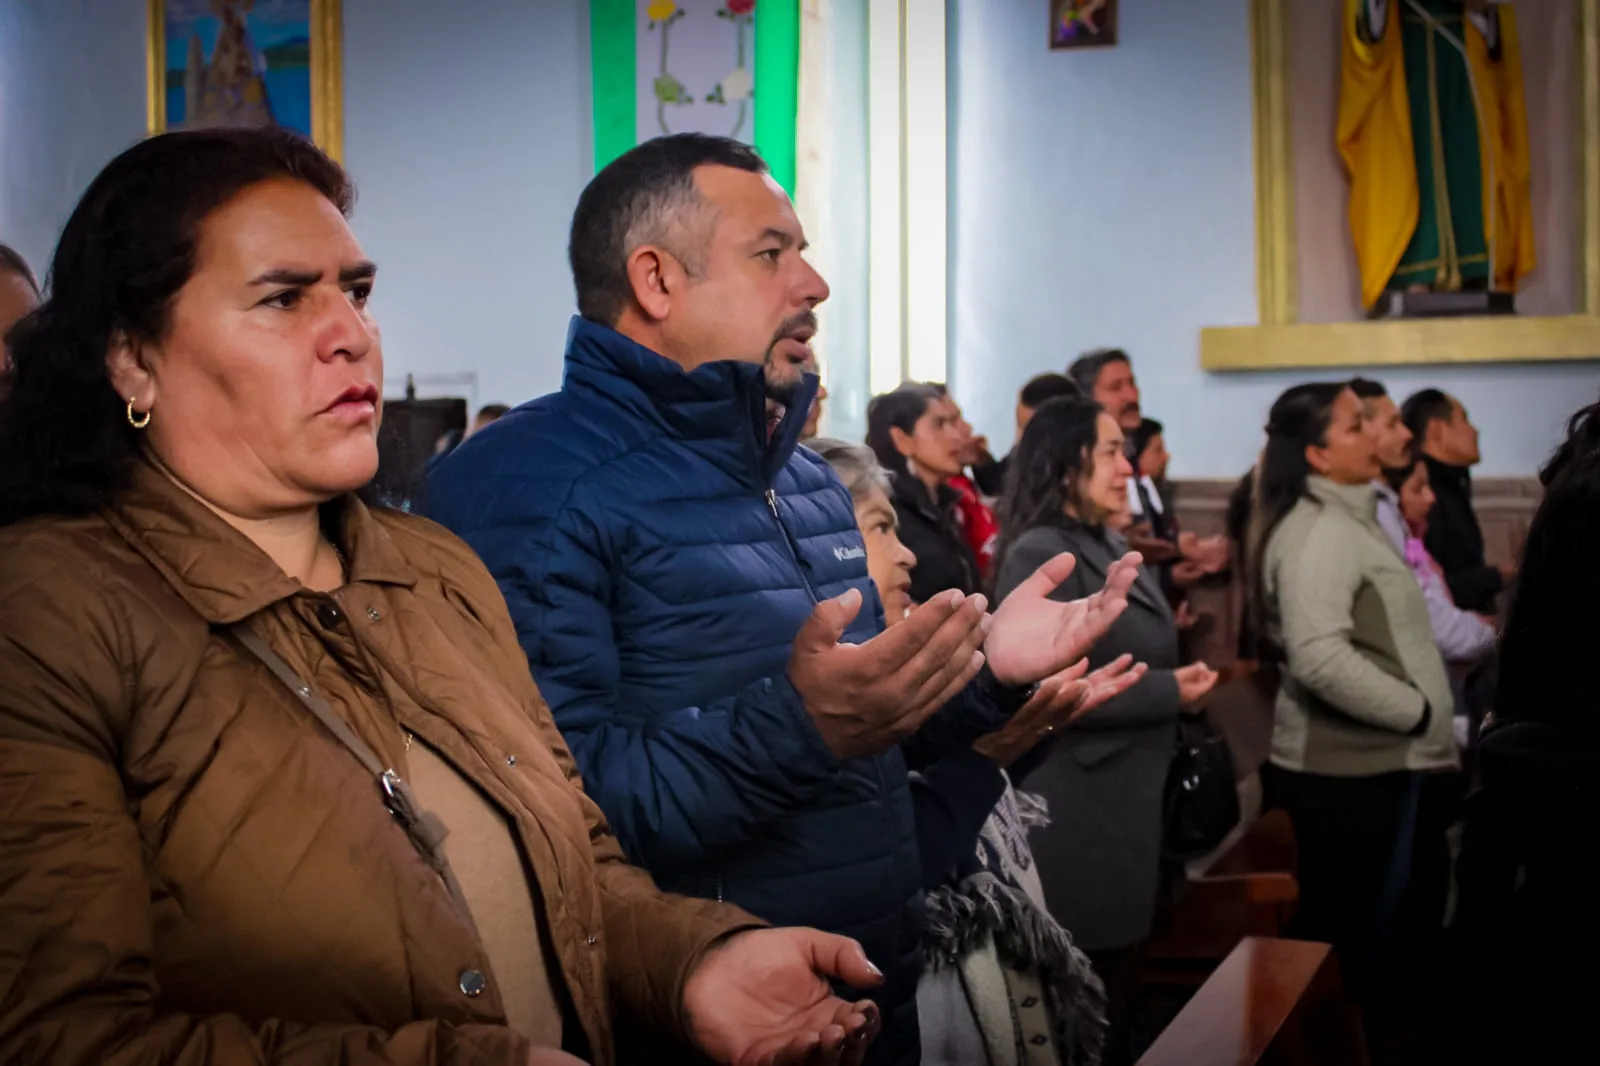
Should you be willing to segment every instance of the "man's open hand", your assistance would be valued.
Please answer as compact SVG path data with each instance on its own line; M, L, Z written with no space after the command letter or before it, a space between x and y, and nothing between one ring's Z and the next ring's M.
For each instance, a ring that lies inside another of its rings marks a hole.
M818 605L796 638L787 672L824 742L839 759L882 754L916 731L932 713L949 701L971 681L985 663L981 648L991 625L986 598L945 591L916 608L901 622L860 646L838 642L862 605L860 592L854 590Z

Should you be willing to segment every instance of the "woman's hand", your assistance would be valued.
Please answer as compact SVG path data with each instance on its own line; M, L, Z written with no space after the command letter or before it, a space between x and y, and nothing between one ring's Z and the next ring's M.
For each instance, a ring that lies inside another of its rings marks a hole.
M1005 599L996 611L983 649L992 672L1002 684L1020 687L1039 682L1069 668L1083 659L1127 607L1127 595L1137 576L1141 558L1137 553L1129 553L1108 568L1104 588L1086 597L1065 603L1049 599L1049 595L1075 570L1077 560L1068 552L1047 561Z
M882 1023L872 1001L845 1002L832 994L829 979L837 979L856 988L876 987L883 979L856 941L806 928L777 928L738 932L711 950L692 972L685 986L684 1007L690 1034L697 1046L714 1061L732 1066L859 1066Z
M1083 660L1041 683L1037 692L1002 729L981 738L973 744L974 750L987 757L1002 769L1010 766L1048 736L1132 687L1146 674L1146 665L1133 663L1131 655L1125 655L1086 676L1088 661Z
M1179 688L1180 699L1185 708L1196 708L1211 692L1215 686L1219 675L1203 662L1196 662L1173 672Z

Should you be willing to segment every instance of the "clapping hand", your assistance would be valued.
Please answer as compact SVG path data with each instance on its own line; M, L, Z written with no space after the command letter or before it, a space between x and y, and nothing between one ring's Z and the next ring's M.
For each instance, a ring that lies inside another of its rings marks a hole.
M1073 721L1133 687L1148 672L1144 663L1134 664L1131 655L1124 655L1092 673L1087 673L1088 664L1086 659L1040 683L1038 691L1011 719L1004 728L978 739L972 747L1004 770L1044 739Z
M684 993L684 1007L692 1040L713 1061L731 1066L859 1066L881 1025L878 1009L870 1000L849 1003L833 995L828 979L837 979L857 988L875 987L883 978L854 940L805 928L774 928L737 933L710 951L689 976Z
M1128 594L1142 561L1139 553L1129 553L1109 567L1104 588L1088 597L1063 603L1048 597L1073 571L1077 560L1068 552L1049 560L1013 591L995 613L983 649L993 674L1002 684L1021 688L1059 673L1084 658L1126 608Z
M1197 565L1202 575L1217 574L1226 569L1231 561L1231 545L1226 537L1219 535L1203 538L1191 533L1179 533L1178 549L1184 559Z
M1211 669L1203 662L1197 662L1174 671L1174 675L1178 685L1180 700L1186 709L1196 709L1215 687L1219 677L1217 671Z

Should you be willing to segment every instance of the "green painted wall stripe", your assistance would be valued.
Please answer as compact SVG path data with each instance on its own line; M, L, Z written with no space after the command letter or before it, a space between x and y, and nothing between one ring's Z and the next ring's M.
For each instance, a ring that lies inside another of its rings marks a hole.
M756 82L754 105L754 143L767 162L775 179L793 196L795 182L799 52L800 0L758 0L755 11L755 60Z
M590 0L590 18L594 164L596 172L635 145L637 140L636 49L637 8L635 0Z

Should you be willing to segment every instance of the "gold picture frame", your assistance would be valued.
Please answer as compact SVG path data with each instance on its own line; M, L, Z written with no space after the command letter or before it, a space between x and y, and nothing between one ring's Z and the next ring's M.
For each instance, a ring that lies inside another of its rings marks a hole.
M1203 328L1201 332L1202 369L1220 371L1376 365L1589 360L1600 358L1600 0L1577 0L1580 146L1581 281L1579 314L1545 316L1505 316L1326 323L1298 323L1296 222L1293 189L1288 63L1287 0L1251 0L1257 295L1259 326Z
M342 0L308 0L309 9L308 26L310 41L309 74L311 139L333 158L342 161L343 139L342 92ZM168 67L166 25L167 0L147 0L147 130L151 135L167 129L167 89Z

